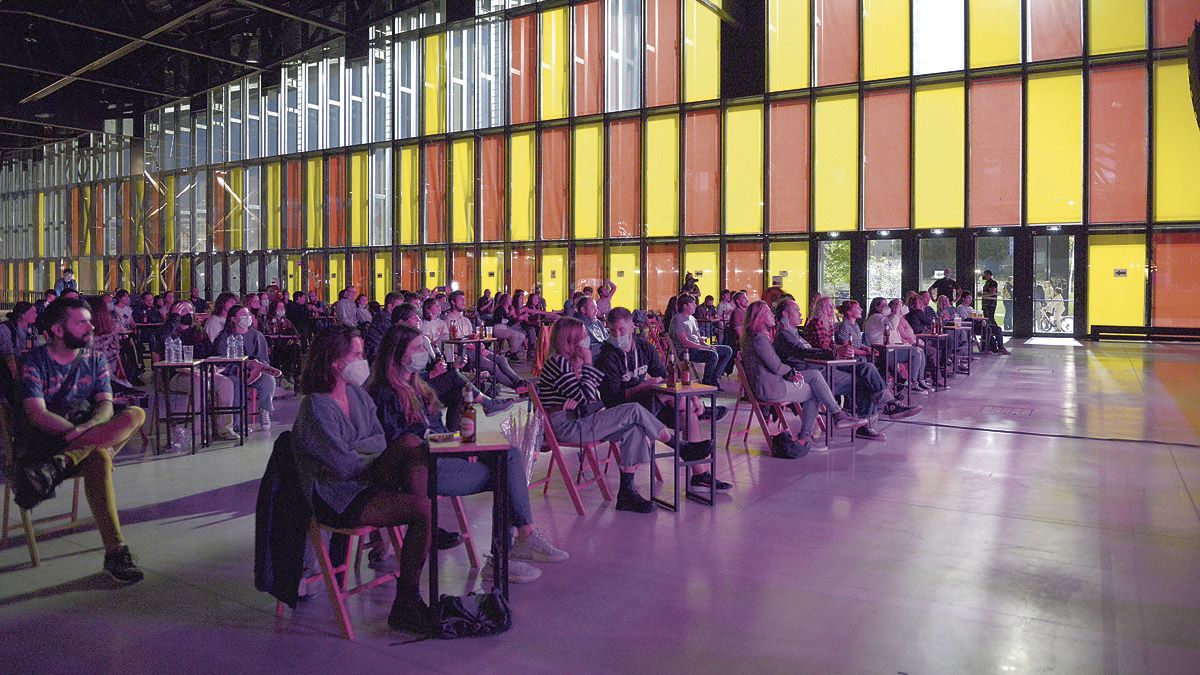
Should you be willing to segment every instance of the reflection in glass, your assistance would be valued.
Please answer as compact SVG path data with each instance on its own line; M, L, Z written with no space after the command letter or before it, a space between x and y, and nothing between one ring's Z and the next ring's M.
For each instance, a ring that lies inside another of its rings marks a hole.
M819 246L818 285L818 290L822 295L833 298L836 304L850 297L851 245L849 241L821 241Z
M1034 333L1057 333L1073 334L1074 235L1069 235L1034 236L1033 286Z
M950 238L929 238L920 240L919 249L920 289L928 289L935 280L942 278L945 269L956 270L955 240Z
M900 240L887 239L868 240L867 298L882 297L889 299L902 297L902 244Z
M974 279L974 292L977 299L976 307L987 313L987 298L983 297L984 280L982 274L989 269L998 285L997 292L998 296L995 301L995 321L1006 331L1011 332L1013 317L1012 307L1013 287L1013 238L1006 236L1001 237L981 237L976 240Z

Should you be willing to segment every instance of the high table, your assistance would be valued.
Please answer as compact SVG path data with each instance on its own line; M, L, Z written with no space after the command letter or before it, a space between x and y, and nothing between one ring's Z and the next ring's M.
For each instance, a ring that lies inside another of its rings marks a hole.
M948 378L947 365L952 349L950 345L950 337L947 333L916 334L917 338L933 345L936 352L933 371L933 384L935 389L948 389ZM941 385L937 384L939 372L941 376Z
M485 347L490 344L494 344L498 339L494 337L477 337L474 336L465 338L460 337L447 340L444 344L453 347L457 347L459 353L473 345L475 370L477 374L482 373L482 352ZM490 374L495 380L495 372Z
M852 386L851 392L850 407L857 415L857 376L855 369L858 363L856 359L805 359L806 363L822 367L824 371L824 378L832 391L834 384L834 374L840 368L849 367ZM826 408L825 444L828 449L834 431L833 418L835 411ZM850 429L850 441L852 446L855 439L856 429Z
M992 339L1000 330L999 326L992 322L985 319L972 319L973 329L978 329L980 336L980 341L977 347L980 354L989 353L988 348L992 343ZM1002 336L1000 336L999 343L1003 344Z
M204 381L207 394L207 412L206 421L211 421L213 428L212 433L204 438L206 446L209 436L216 436L215 421L217 416L222 414L237 415L238 420L236 428L239 437L237 445L242 446L248 434L248 398L247 369L249 358L245 356L238 357L209 357L202 362L202 381ZM237 372L234 385L237 389L235 399L241 402L228 406L221 406L216 403L216 384L212 381L218 369L232 366Z
M655 394L672 396L675 413L675 440L673 453L656 453L657 441L651 438L652 447L651 456L652 463L659 458L673 457L672 481L673 489L673 502L668 502L655 496L655 483L652 470L651 477L650 497L653 503L672 511L678 510L679 497L678 482L678 470L681 459L679 455L683 433L687 426L688 417L685 406L689 397L700 396L709 396L712 413L710 417L711 433L710 437L713 450L707 458L683 464L690 470L693 465L710 464L711 483L708 498L690 489L690 481L685 487L685 497L711 506L715 504L716 468L715 440L717 436L716 427L716 394L720 391L718 387L696 383L685 385L679 384L673 387L662 384L652 386L648 389Z
M899 377L898 367L899 363L898 351L902 348L907 349L911 347L906 344L883 344L879 345L872 345L872 349L878 354L882 352L885 367L884 374L885 386L887 386L887 379L890 373L895 382ZM915 374L911 372L911 360L909 361L910 371L905 381L905 405L911 405L912 378L917 377L923 377L923 374Z
M494 576L493 588L498 588L507 601L509 589L508 558L509 550L509 517L508 462L501 455L494 464L494 471L492 547ZM428 493L431 503L430 533L438 532L437 483L438 479L437 460L443 457L467 458L492 453L507 453L511 445L499 431L478 432L474 443L464 443L459 440L429 443L428 464ZM429 550L429 602L431 607L435 607L440 598L438 590L438 548L431 540Z
M947 333L955 335L954 342L951 346L951 353L953 356L954 366L952 370L952 374L957 375L957 371L959 356L957 347L957 343L963 339L959 335L964 336L968 347L967 353L964 359L966 366L966 370L965 375L970 376L971 372L971 343L973 340L973 327L970 325L962 325L958 326L951 325L944 327Z
M163 360L152 364L152 376L159 385L159 392L156 398L154 407L155 427L155 453L159 455L162 451L160 422L166 422L168 429L168 441L170 434L170 426L172 422L186 422L192 426L197 415L201 417L202 446L206 444L206 426L204 422L205 404L203 377L196 377L203 362L199 360L171 362ZM173 374L178 371L182 374L185 370L191 387L198 387L200 391L193 391L189 397L186 411L175 412L171 411L170 382ZM191 434L191 453L196 454L196 439L193 427ZM163 405L163 416L158 415L159 400Z

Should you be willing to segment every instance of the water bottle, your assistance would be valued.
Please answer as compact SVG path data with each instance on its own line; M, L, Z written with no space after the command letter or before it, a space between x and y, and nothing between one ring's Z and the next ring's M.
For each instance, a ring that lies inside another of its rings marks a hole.
M236 338L236 350L234 356L239 358L245 356L244 343L244 337L239 334Z
M179 362L181 359L181 343L180 339L176 337L172 337L167 339L165 359L169 362Z

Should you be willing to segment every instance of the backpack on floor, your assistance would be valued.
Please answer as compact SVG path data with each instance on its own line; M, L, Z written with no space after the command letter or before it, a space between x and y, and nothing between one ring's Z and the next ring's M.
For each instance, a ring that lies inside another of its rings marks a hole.
M796 459L804 457L808 452L809 448L798 441L787 431L771 436L770 443L771 453L773 457L785 459Z

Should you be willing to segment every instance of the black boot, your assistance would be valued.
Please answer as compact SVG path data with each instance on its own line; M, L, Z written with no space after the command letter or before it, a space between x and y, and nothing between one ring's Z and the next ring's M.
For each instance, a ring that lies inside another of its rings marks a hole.
M388 617L388 623L391 628L423 636L431 636L433 625L432 613L416 588L404 588L397 586L397 593Z
M622 511L630 511L640 513L650 513L653 509L653 504L638 493L634 486L634 473L622 473L620 475L620 486L616 502L616 509Z

